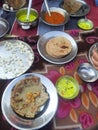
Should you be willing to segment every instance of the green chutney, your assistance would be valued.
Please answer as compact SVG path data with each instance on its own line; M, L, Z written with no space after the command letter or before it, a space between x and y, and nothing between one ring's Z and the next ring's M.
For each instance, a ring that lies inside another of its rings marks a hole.
M26 22L30 22L34 21L37 17L37 16L31 14L29 15L29 19L28 20L26 19L27 15L28 14L23 14L19 16L18 19L19 21Z

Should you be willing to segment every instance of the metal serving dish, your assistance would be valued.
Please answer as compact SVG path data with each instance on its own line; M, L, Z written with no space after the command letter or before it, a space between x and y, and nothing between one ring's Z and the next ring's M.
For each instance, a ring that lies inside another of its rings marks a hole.
M64 16L65 19L64 22L63 22L59 24L52 24L47 22L44 17L46 16L44 15L48 12L45 10L43 10L40 15L42 21L46 24L53 26L57 26L66 24L69 20L70 19L69 15L67 11L57 7L51 7L50 10L50 12L55 12L59 13Z
M0 38L7 34L7 33L9 30L9 25L8 21L0 17Z
M61 97L66 100L67 99L68 100L76 98L79 94L80 90L80 87L78 83L72 76L67 75L65 76L61 76L56 82L56 88L59 95Z
M89 63L83 63L78 67L77 71L81 79L87 82L93 82L97 80L98 78L98 70L94 67L91 56L92 56L92 52L94 48L98 48L98 43L94 43L90 48L88 53Z
M2 111L4 116L10 125L11 125L17 129L26 130L35 130L40 128L46 125L53 117L54 116L57 109L58 103L58 98L56 89L52 82L46 77L40 74L32 73L28 73L26 74L25 74L15 79L11 82L10 83L6 88L3 94L1 104ZM28 119L22 118L15 113L12 109L10 103L11 92L16 83L17 83L21 80L29 76L36 76L40 78L42 83L46 88L47 90L48 95L49 93L49 101L46 108L45 109L41 114L33 119Z
M78 2L82 3L82 7L76 12L72 14L69 13L70 16L73 17L80 17L84 16L88 14L90 10L90 7L85 1L81 0L75 0ZM62 1L59 5L60 7L64 9L63 5L64 3L64 1Z
M24 8L22 7L26 6L27 1L25 0L4 0L3 7L2 5L3 9L4 10L10 12L14 12L21 8Z
M37 48L40 55L47 61L54 64L64 64L69 62L75 58L77 54L78 49L77 46L76 41L68 34L62 31L51 31L46 33L40 37L37 43ZM61 58L54 58L48 55L45 48L47 41L52 38L57 37L60 36L64 37L69 40L72 46L72 51L68 55Z
M93 66L88 63L83 63L78 67L77 71L81 79L87 82L93 82L97 80L98 78L98 73L94 68Z
M95 43L90 47L88 56L91 64L93 65L92 59L91 58L93 49L95 48L98 49L98 42Z
M24 73L30 68L34 61L34 53L31 47L26 43L20 40L16 40L12 39L13 40L4 40L0 42L0 79L4 79L4 80L16 78L17 77Z
M38 16L39 18L38 14L38 11L35 9L31 8L30 12L30 16L35 17L35 18L29 21L30 20L26 20L26 16L24 20L24 16L28 15L27 14L27 8L23 8L19 9L16 13L16 19L18 23L22 28L22 29L26 29L24 30L29 29L32 27L35 27L36 26L38 22ZM22 19L20 19L21 16Z

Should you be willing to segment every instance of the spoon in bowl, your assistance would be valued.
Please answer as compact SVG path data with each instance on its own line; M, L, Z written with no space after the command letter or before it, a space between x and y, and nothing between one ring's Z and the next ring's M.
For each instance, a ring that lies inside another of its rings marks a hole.
M29 19L31 6L32 4L32 0L29 0L28 8L27 13L26 19L28 22Z
M47 11L49 15L50 17L51 15L48 4L47 0L44 0Z

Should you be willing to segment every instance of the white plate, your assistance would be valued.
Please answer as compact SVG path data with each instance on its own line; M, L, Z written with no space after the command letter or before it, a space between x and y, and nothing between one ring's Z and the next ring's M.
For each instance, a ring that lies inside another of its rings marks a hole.
M31 47L26 43L22 41L18 40L3 40L5 41L1 41L0 44L0 79L11 79L16 77L26 72L31 66L34 60L34 53Z
M74 59L77 54L77 49L78 51L77 45L74 39L68 34L62 31L51 31L47 33L46 32L43 36L42 35L38 41L37 46L38 51L41 56L47 61L54 64L62 64L67 63ZM54 37L58 37L56 36L61 36L67 38L69 41L70 39L70 41L72 45L72 50L69 55L66 56L62 58L57 59L52 57L48 55L45 49L45 45L49 39L53 38Z
M46 125L53 117L57 109L58 103L58 97L56 89L52 82L47 78L44 76L40 74L30 73L26 73L28 74L25 74L15 79L8 85L3 94L1 102L1 106L3 114L6 119L9 123L10 124L17 129L26 130L33 130L38 129ZM27 119L27 120L20 117L16 114L13 111L10 105L10 102L11 92L16 83L25 78L26 77L27 77L32 75L40 77L42 84L46 87L46 91L48 92L50 98L46 109L45 110L41 115L34 119Z

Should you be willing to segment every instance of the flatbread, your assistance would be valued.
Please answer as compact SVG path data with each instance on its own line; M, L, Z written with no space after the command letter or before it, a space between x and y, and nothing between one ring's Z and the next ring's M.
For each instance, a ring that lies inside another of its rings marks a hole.
M71 14L75 13L82 7L82 3L75 0L64 0L63 8L69 13Z
M46 50L47 54L51 56L52 57L57 58L61 58L67 55L71 52L72 48L71 42L66 38L61 36L57 36L59 37L55 37L49 40L46 44Z
M49 98L49 96L45 89L45 88L41 82L39 77L33 76L29 76L31 77L28 77L18 82L12 90L11 95L11 106L14 111L14 112L23 117L28 118L34 118L36 114L39 110L39 109L42 105L46 103L46 102Z
M6 1L9 6L15 8L13 9L18 9L22 7L26 4L26 0L6 0Z

